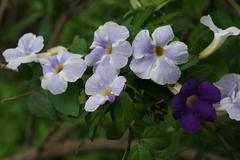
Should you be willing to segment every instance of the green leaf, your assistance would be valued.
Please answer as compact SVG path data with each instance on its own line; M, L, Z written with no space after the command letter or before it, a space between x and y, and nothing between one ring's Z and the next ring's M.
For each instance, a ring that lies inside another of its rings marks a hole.
M107 139L116 140L116 139L120 139L129 125L133 118L133 102L129 95L126 92L122 91L120 95L116 98L115 102L111 105L112 111L111 109L112 114L113 122L110 126L108 130L106 135Z
M132 127L132 129L133 129L135 133L139 133L137 132L142 133L143 133L145 126L145 122L142 120L139 120L135 121L135 122Z
M74 38L73 43L70 49L70 53L71 52L83 55L87 55L87 44L84 38L79 38L79 37L77 34Z
M154 127L150 127L146 128L143 134L143 136L142 140L144 141L153 148L157 150L162 150L168 147L169 146L171 141L170 140L166 133L160 128L155 126Z
M79 112L79 103L78 98L79 94L79 90L76 82L74 83L68 83L68 87L67 89L64 93L60 94L54 95L49 92L49 96L55 108L60 112L64 114L73 116L77 117Z
M175 120L172 115L173 115L172 111L173 111L171 103L173 101L170 101L167 108L167 114L168 112L167 116L167 119L170 123L172 127L173 127L175 131L178 131L180 129L179 120Z
M173 12L162 16L156 19L153 23L155 25L160 24L173 18L178 14L179 14L178 10L177 12Z
M31 24L39 18L42 14L43 13L39 13L37 12L35 13L34 13L25 17L25 18L20 21L14 25L2 36L2 40L5 41L12 37L13 36L18 33L22 33L20 32L27 27L27 26Z
M159 152L161 153L156 153L158 154L154 155L154 160L173 160L173 157L169 154L165 152Z
M191 56L193 57L186 63L180 66L180 70L184 70L190 68L192 66L197 64L199 60L199 55L193 55L195 56Z
M134 103L133 108L133 115L135 120L138 120L143 118L145 111L145 107L143 103Z
M53 107L51 102L45 94L38 92L33 92L28 98L27 104L28 102L28 107L31 113L37 117L52 120L59 120L59 118L57 112L54 107Z
M199 81L203 81L204 80L212 73L216 66L207 64L203 64L199 65L195 65L189 68L183 72L181 78L179 79L179 83L181 84L185 82L192 77L194 77L198 79Z
M87 112L86 112L84 108L84 104L81 104L80 107L79 116L77 117L72 116L68 116L65 122L65 126L67 127L73 125L77 123L82 119L89 113Z
M127 157L127 160L152 160L152 156L149 150L144 146L140 144L136 144L138 145L135 145L129 153Z
M148 18L152 13L152 7L149 7L145 9L145 10L138 13L137 13L132 22L132 25L136 26L141 27Z
M166 1L158 5L154 10L154 12L158 11L159 10L170 2L174 0L166 0Z
M22 64L18 67L19 71L19 74L23 79L28 81L32 79L33 75L33 73L31 67L27 64Z

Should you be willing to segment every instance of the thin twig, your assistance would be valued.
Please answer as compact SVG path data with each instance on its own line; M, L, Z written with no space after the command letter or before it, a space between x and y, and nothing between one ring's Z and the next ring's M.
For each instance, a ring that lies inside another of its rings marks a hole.
M36 88L31 91L17 96L5 99L1 100L1 103L4 103L2 102L13 100L24 96L29 95L33 92L41 88L42 87L38 87Z
M233 150L230 145L224 138L217 130L216 128L209 123L208 122L204 122L208 127L212 129L224 145L228 151L232 156L234 159L234 160L238 160L238 158L233 151Z

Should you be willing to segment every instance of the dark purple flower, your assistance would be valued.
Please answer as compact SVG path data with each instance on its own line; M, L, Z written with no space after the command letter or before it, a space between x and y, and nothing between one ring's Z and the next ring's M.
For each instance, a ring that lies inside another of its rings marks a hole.
M213 102L218 102L221 98L221 94L218 88L216 87L211 83L207 81L205 81L200 84L200 82L195 78L191 78L185 83L183 85L179 93L174 96L172 103L173 113L173 117L178 120L179 118L181 128L187 132L188 133L192 134L197 132L200 127L200 123L198 119L206 120L210 121L216 119L216 113L214 108L212 105Z

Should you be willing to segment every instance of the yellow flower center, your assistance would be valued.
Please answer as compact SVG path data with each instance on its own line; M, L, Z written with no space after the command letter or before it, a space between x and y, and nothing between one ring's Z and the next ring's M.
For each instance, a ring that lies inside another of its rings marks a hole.
M59 65L55 68L55 73L58 73L65 67L61 64Z
M27 56L31 54L32 53L25 53L25 56Z
M106 50L108 56L109 55L112 53L112 44L110 42L107 47L107 52Z
M112 90L110 87L109 89L108 89L102 94L104 97L110 94L111 94Z
M192 104L192 102L197 98L195 97L197 96L193 95L187 98L187 103L186 101L187 106L193 105Z
M164 53L164 49L160 46L156 46L155 50L154 51L157 57L161 57Z

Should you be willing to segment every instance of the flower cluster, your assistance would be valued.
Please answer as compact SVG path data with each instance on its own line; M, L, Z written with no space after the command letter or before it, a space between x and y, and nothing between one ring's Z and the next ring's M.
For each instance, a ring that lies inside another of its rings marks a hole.
M43 47L43 37L28 33L22 36L19 40L17 48L5 50L3 54L6 60L8 68L16 69L22 63L39 62L43 69L43 77L41 83L42 88L48 90L53 94L60 94L66 91L69 82L74 82L82 77L88 66L93 66L93 75L86 81L85 90L86 94L90 96L86 102L84 107L86 111L91 112L95 111L98 107L108 101L113 103L124 87L126 80L123 76L119 76L119 70L128 64L129 57L132 56L130 64L130 68L140 79L150 79L161 85L172 84L176 84L182 74L178 66L179 65L187 62L189 57L187 45L179 41L172 41L174 38L174 33L170 25L163 26L156 28L150 37L148 30L141 30L134 39L131 45L127 40L130 34L127 28L114 22L107 22L95 31L92 45L90 46L91 52L83 58L82 55L70 53L65 47L55 47L49 50L45 53L39 53ZM172 101L173 115L175 119L180 120L181 127L188 133L196 133L200 127L200 123L198 119L207 120L216 120L216 112L212 104L220 101L220 105L227 111L232 119L240 120L239 112L240 108L239 95L240 97L239 86L240 76L235 74L231 74L223 77L220 81L213 84L207 81L201 83L195 78L189 79L179 90L174 90L175 96ZM230 27L225 30L220 29L214 25L210 16L202 16L200 21L214 32L214 40L208 47L199 54L200 59L205 58L211 54L219 48L229 35L240 35L240 30L235 27Z

